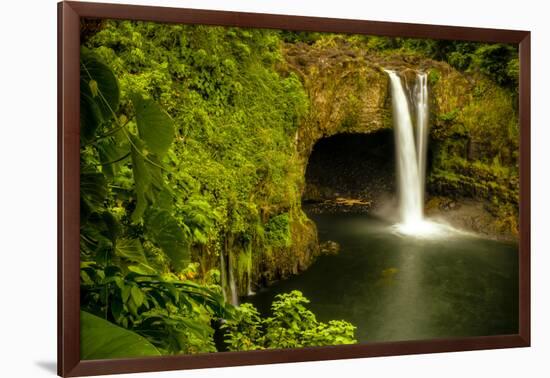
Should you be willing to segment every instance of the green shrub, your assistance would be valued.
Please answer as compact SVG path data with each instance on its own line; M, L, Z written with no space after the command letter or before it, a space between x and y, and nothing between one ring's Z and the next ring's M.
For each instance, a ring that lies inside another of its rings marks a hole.
M356 343L354 336L355 326L343 320L333 320L326 323L317 321L315 315L304 306L310 301L303 296L301 292L295 290L290 293L277 295L271 307L272 316L264 319L260 317L256 309L250 304L243 304L237 310L234 318L223 325L225 332L225 340L230 350L244 350L290 348L350 344Z

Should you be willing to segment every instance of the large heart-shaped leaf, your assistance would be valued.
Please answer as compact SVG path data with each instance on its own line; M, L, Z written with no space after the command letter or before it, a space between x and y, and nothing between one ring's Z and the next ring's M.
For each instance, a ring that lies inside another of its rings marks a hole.
M148 340L136 333L118 326L108 321L87 312L81 311L80 320L81 318L81 359L85 360L122 358L150 356L159 356L160 352Z
M86 142L93 139L97 129L102 122L103 118L100 109L95 100L90 94L85 92L86 91L81 91L80 102L80 116L81 138L82 142Z
M124 138L127 138L119 132L115 136L104 138L96 142L97 149L101 164L101 170L107 177L112 179L117 172L120 162L124 162L130 155L130 145Z
M81 70L80 74L81 80L81 93L85 93L89 95L97 101L99 108L104 119L110 119L116 111L118 107L120 99L120 92L117 80L111 69L104 63L100 59L97 55L84 48L81 52Z
M137 124L140 138L146 143L148 149L161 157L166 153L174 138L174 128L173 121L169 115L152 99L145 99L138 95L134 95L132 99L135 108Z
M117 80L112 71L106 64L102 63L98 57L87 49L82 49L81 53L80 68L80 105L81 109L80 113L81 131L82 129L81 138L85 141L92 139L99 125L103 122L111 119L116 111L118 107L120 99L120 92Z
M138 151L143 149L143 142L138 138L132 135L131 138L133 145L131 153L132 163L132 170L135 184L136 200L136 207L132 215L132 220L135 222L140 221L147 206L147 196L151 194L152 176L151 172L152 168L145 160L142 152Z
M189 242L183 229L175 218L168 211L155 208L151 208L146 211L144 222L147 234L166 254L171 260L176 269L180 269L186 266L189 261Z
M141 242L137 239L119 238L116 242L115 252L118 256L122 257L131 262L135 262L140 263L147 265L148 262L144 254L143 248Z
M107 183L104 176L101 172L93 171L89 169L83 169L80 176L80 186L81 198L90 209L101 208L108 194Z

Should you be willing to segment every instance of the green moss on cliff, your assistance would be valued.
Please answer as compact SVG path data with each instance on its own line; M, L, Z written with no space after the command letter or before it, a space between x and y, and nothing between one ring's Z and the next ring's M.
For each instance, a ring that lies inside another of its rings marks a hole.
M317 230L314 223L300 210L288 213L277 217L276 225L272 225L272 232L277 234L277 243L269 245L271 246L265 249L259 263L261 280L264 283L269 283L275 280L286 278L307 268L319 253L319 248L317 236Z
M94 36L87 36L85 45L103 59L113 70L120 83L121 97L120 116L130 120L133 116L130 95L136 93L159 102L174 122L175 140L168 151L164 162L166 166L159 178L174 195L169 210L186 234L192 260L200 262L199 272L205 277L211 268L226 270L232 265L235 277L244 277L245 261L251 258L256 277L260 276L260 260L265 251L279 249L289 252L294 248L291 234L297 226L293 225L301 213L300 194L303 183L302 165L296 150L295 134L308 111L309 99L296 73L279 70L285 63L282 54L282 41L277 31L120 21L106 21ZM285 231L276 235L270 219L287 219ZM133 209L135 198L128 197L128 208ZM278 269L277 251L272 269ZM220 254L225 258L226 266L222 268ZM308 232L313 243L317 238ZM296 255L295 260L308 259ZM228 277L228 272L222 272L222 277ZM122 166L131 164L123 160Z
M472 197L487 202L487 208L495 215L498 223L508 218L504 227L512 234L517 233L517 226L519 191L519 127L515 91L498 85L480 74L470 75L447 69L432 86L432 128L431 132L432 160L432 169L428 178L429 189L433 194ZM511 222L512 217L516 222Z
M465 43L450 43L365 36L317 35L306 43L292 43L285 46L284 53L287 64L284 69L298 73L311 101L310 111L298 129L298 147L304 165L314 143L320 138L344 132L370 133L379 129L392 127L391 105L387 76L382 69L387 68L398 70L409 84L413 85L416 70L427 70L430 89L431 131L431 167L428 189L434 194L449 194L475 198L492 204L495 197L499 204L517 215L518 193L518 166L519 136L516 89L512 84L517 73L513 47ZM502 63L508 68L504 73Z
M391 127L391 113L388 98L388 79L382 69L382 65L373 63L372 56L365 54L365 50L351 38L347 39L338 35L323 35L310 44L301 43L285 44L284 51L286 64L282 69L286 72L295 72L301 79L310 101L309 112L300 126L297 137L299 155L303 157L304 166L314 144L319 138L340 133L367 133Z

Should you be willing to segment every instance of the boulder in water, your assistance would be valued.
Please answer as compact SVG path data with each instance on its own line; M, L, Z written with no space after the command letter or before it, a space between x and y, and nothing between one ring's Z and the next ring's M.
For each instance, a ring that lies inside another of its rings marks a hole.
M336 242L331 240L321 243L320 248L321 253L323 254L330 255L334 255L339 253L340 251L340 245Z

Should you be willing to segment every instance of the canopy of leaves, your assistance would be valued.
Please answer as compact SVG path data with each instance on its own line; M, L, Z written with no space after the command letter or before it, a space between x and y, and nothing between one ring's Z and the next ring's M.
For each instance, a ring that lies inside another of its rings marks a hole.
M279 74L276 66L282 62L280 32L267 30L175 25L121 21L107 21L98 33L88 38L86 46L112 67L120 85L120 111L129 122L128 130L136 132L130 139L131 153L126 165L131 162L135 184L133 222L141 222L146 208L155 202L163 180L167 191L178 194L172 198L170 212L183 228L190 248L200 245L216 253L228 233L234 241L254 240L266 219L290 207L296 212L302 178L300 164L296 158L294 138L300 119L307 113L308 99L297 76ZM268 214L261 214L261 209L269 209ZM185 250L181 239L179 250Z

